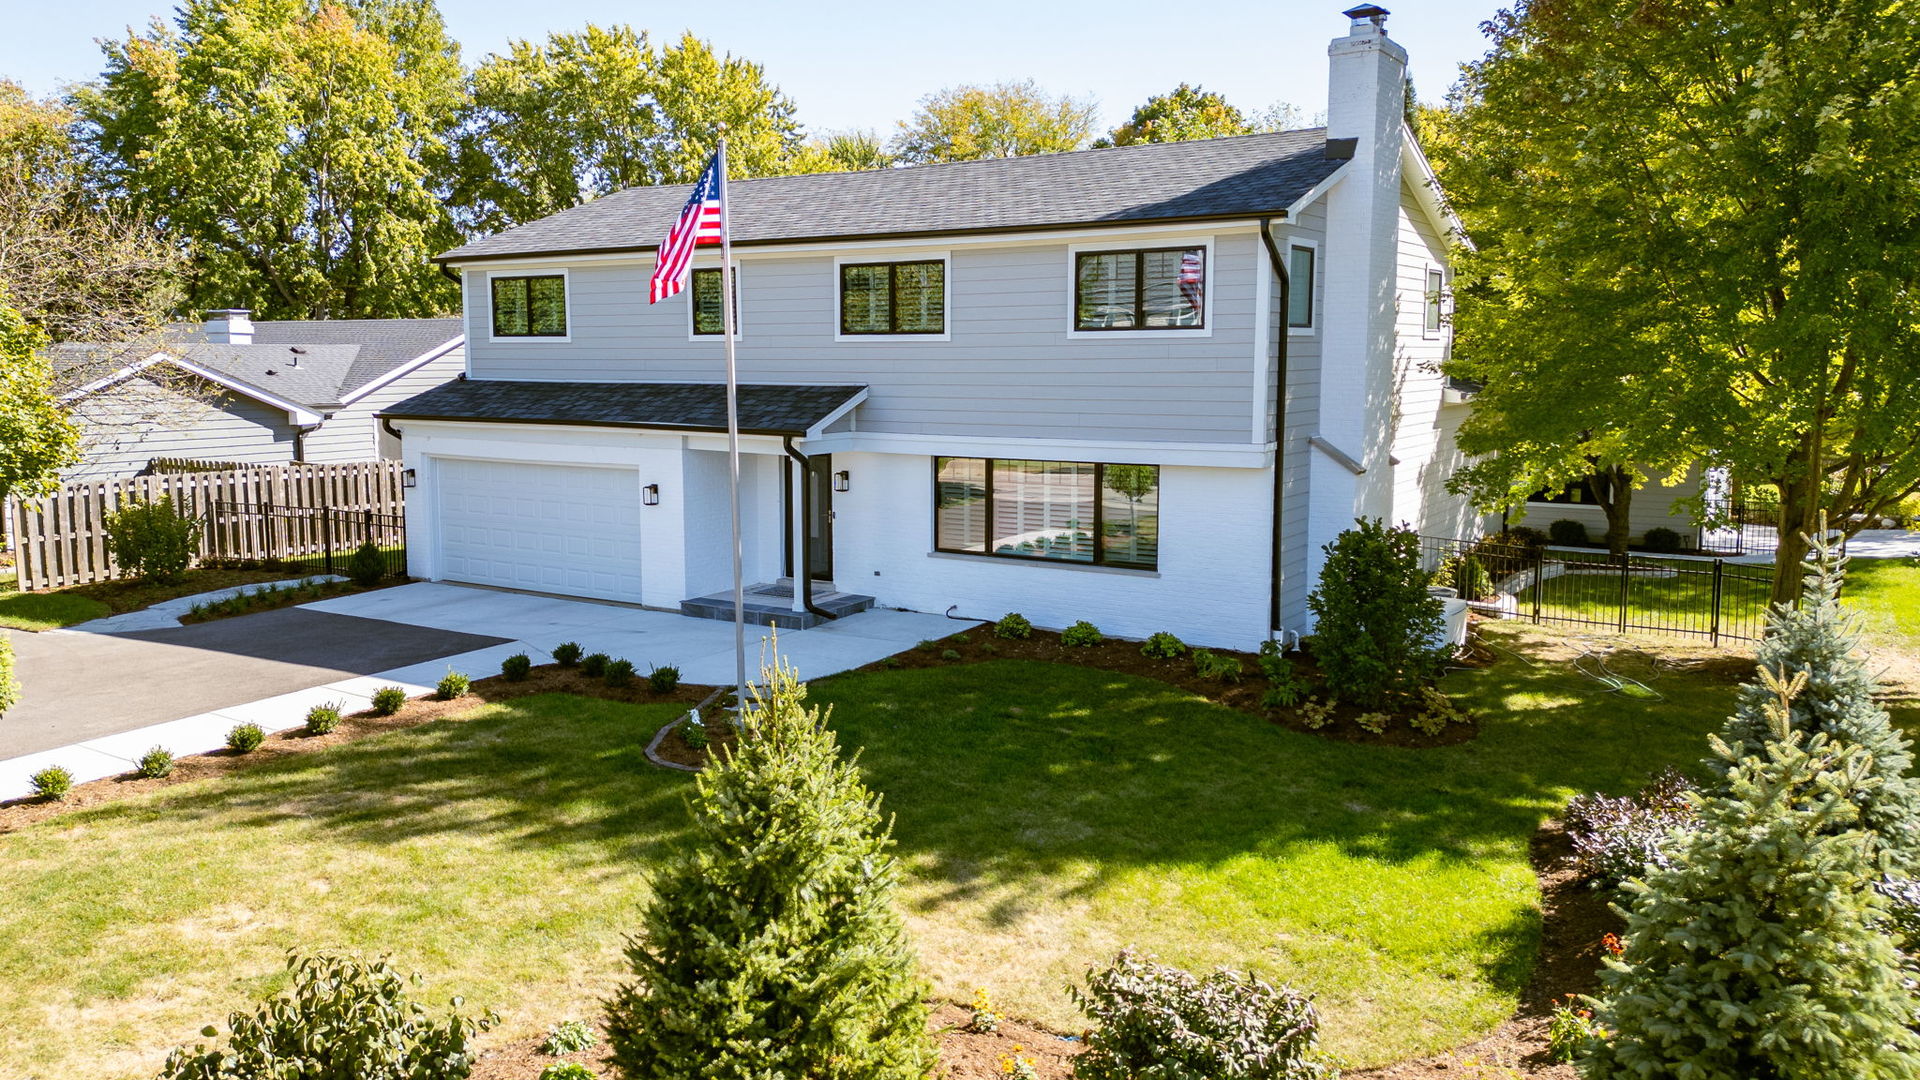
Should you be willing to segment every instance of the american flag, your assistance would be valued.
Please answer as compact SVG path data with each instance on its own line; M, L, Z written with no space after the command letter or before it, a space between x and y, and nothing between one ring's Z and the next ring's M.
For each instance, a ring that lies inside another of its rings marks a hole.
M1178 287L1196 316L1204 314L1204 276L1203 251L1197 249L1183 252L1178 279Z
M694 247L704 244L722 244L725 224L719 156L717 152L700 176L675 225L657 251L656 267L650 283L650 304L677 294L685 287Z

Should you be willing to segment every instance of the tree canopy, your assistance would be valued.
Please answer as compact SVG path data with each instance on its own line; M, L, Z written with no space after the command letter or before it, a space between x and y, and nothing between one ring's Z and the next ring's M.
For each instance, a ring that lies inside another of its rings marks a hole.
M135 210L154 219L187 254L186 299L195 308L247 307L269 318L384 317L438 313L454 307L458 293L428 260L458 240L439 182L463 89L459 54L431 0L185 0L171 26L161 22L104 46L109 64L100 84L77 95L81 114L90 126L105 181L127 194Z
M1441 137L1431 141L1450 195L1478 246L1458 262L1459 338L1450 371L1486 385L1461 433L1462 448L1505 458L1468 475L1469 486L1490 506L1514 502L1591 464L1638 464L1653 472L1721 464L1739 480L1776 486L1784 503L1774 599L1793 599L1805 532L1824 508L1837 523L1883 510L1920 484L1920 221L1920 13L1857 1L1706 7L1674 20L1632 0L1530 0L1491 21L1492 51L1467 69Z
M1257 128L1221 95L1183 82L1169 93L1151 97L1134 111L1128 120L1095 142L1094 146L1123 146L1144 143L1173 142L1250 134Z
M1096 108L1092 101L1047 94L1030 79L983 86L969 85L945 89L923 99L912 120L902 122L890 148L901 159L914 164L1010 157L1075 150L1085 145L1094 128Z
M80 441L78 428L56 399L51 368L44 352L48 338L11 306L5 287L0 287L0 497L44 495L56 487L59 471L79 460Z

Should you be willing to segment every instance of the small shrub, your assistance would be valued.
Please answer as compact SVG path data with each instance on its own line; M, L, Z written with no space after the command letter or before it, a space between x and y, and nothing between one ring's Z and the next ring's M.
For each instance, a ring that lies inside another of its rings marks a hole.
M602 681L608 688L621 689L631 685L635 676L635 668L631 661L623 659L608 661L602 676Z
M970 643L971 639L970 634L966 632L963 632L952 636L951 640L957 643L964 644Z
M408 698L405 690L397 686L387 686L376 689L371 699L372 711L379 716L392 716L405 706Z
M375 586L389 574L386 557L375 543L369 540L361 545L348 560L346 568L347 575L355 584L365 587Z
M309 735L325 735L337 729L341 719L341 706L337 703L317 704L310 708L305 718L305 729Z
M992 641L985 641L978 646L978 650L983 654L988 655L998 655L1000 651L999 645Z
M231 751L243 754L256 750L264 743L265 735L264 729L258 724L249 722L236 725L227 733L226 744Z
M1207 649L1199 648L1193 650L1192 661L1195 674L1200 678L1238 684L1244 673L1244 666L1241 660L1235 657L1221 656Z
M677 666L668 665L651 668L648 677L649 688L655 694L667 694L673 692L680 684L681 672Z
M1432 578L1432 585L1452 588L1460 597L1471 600L1478 600L1491 596L1497 591L1492 578L1478 557L1471 552L1453 555L1441 562Z
M523 681L528 677L531 667L531 659L527 654L521 653L509 656L503 660L501 670L502 677L508 681L513 682Z
M1555 1062L1572 1063L1581 1055L1586 1045L1601 1035L1602 1031L1595 1021L1591 1010L1580 1005L1575 995L1569 993L1552 1011L1548 1032L1549 1054Z
M1316 698L1310 698L1300 705L1296 714L1303 724L1311 730L1317 730L1323 728L1332 722L1336 711L1335 704L1330 701L1324 702Z
M1310 1080L1337 1075L1331 1067L1317 1060L1318 1017L1309 997L1287 986L1276 986L1250 974L1221 969L1200 978L1125 950L1103 971L1089 972L1086 989L1070 988L1072 999L1093 1021L1086 1052L1074 1059L1074 1075L1081 1080L1134 1080L1139 1077L1194 1078L1234 1077L1249 1080Z
M1061 633L1061 644L1071 647L1089 647L1099 645L1104 639L1099 629L1093 624L1085 620L1081 620L1074 623Z
M1291 708L1306 698L1311 689L1310 683L1298 673L1293 663L1283 652L1278 642L1269 640L1261 642L1258 662L1264 676L1270 684L1262 699L1264 708Z
M73 783L72 773L63 766L53 765L39 770L30 777L30 785L35 795L39 798L56 801L64 799L71 790Z
M611 659L606 653L594 653L586 656L580 661L580 669L583 676L590 678L602 678Z
M1579 546L1589 543L1589 534L1587 526L1583 522L1573 519L1559 519L1550 523L1547 532L1552 543L1565 546Z
M577 1019L567 1019L549 1029L540 1047L542 1053L555 1056L587 1050L595 1045L596 1037L591 1026Z
M1649 551L1660 553L1669 553L1679 551L1684 540L1676 530L1663 527L1657 527L1646 531L1641 545Z
M922 652L932 652L939 648L939 642L933 639L923 639L916 644L915 649Z
M106 516L107 548L118 567L129 575L156 582L171 581L188 567L199 545L201 525L198 519L183 516L177 511L170 495L153 501L133 501Z
M1438 737L1450 724L1467 722L1467 717L1458 710L1451 698L1434 686L1427 686L1420 689L1409 722L1414 729L1428 735Z
M689 720L682 725L681 732L682 738L690 748L697 750L703 750L709 745L710 737L705 725L696 718Z
M401 975L384 958L370 962L344 955L301 956L290 952L287 965L292 975L292 989L263 1003L251 1014L233 1012L224 1046L180 1047L170 1054L158 1080L236 1080L259 1077L301 1077L316 1080L386 1077L433 1077L437 1080L463 1080L470 1076L475 1054L468 1040L498 1021L491 1012L472 1019L453 1012L436 1022L423 1006L408 999L407 986L420 980ZM215 1038L218 1029L208 1026L202 1035Z
M1605 885L1614 885L1630 877L1640 877L1651 868L1664 869L1670 865L1670 834L1689 831L1696 827L1695 812L1686 794L1694 788L1685 776L1669 767L1632 797L1614 797L1599 793L1585 793L1570 800L1562 817L1574 852L1574 868L1583 878Z
M1029 620L1019 613L1008 613L995 623L993 629L995 636L1006 639L1026 639L1031 636L1033 628Z
M1383 735L1390 720L1389 714L1379 712L1368 712L1355 717L1356 724L1366 731L1375 735Z
M1165 631L1152 634L1141 646L1141 654L1149 658L1171 660L1187 654L1188 646L1176 636Z
M989 1034L998 1029L1001 1017L994 1009L986 987L978 987L976 991L971 1008L971 1016L966 1029L974 1033Z
M1012 1053L1000 1056L999 1065L1001 1075L1009 1080L1041 1080L1036 1059L1030 1055L1021 1054L1023 1047L1017 1044L1012 1047Z
M569 641L559 645L552 650L551 657L560 668L570 668L580 663L583 652L582 647L576 642Z
M1316 619L1312 650L1333 696L1370 710L1379 710L1435 678L1447 652L1439 643L1443 628L1441 602L1426 591L1429 577L1420 567L1420 539L1410 529L1390 528L1378 519L1361 519L1325 547L1326 560L1308 603Z
M945 661L957 661L962 659L962 655L959 651L952 649L946 649L941 652L940 658Z
M138 776L145 778L163 778L173 771L175 760L172 752L163 747L156 745L148 750L138 761L136 771Z
M539 1074L538 1080L599 1080L598 1074L579 1062L557 1062L546 1065Z
M450 670L436 684L436 700L453 700L466 694L470 691L471 682L468 676L461 672Z

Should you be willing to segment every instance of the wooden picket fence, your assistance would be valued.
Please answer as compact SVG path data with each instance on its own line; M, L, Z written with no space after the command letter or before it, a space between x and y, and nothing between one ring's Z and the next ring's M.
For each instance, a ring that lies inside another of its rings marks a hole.
M5 509L8 529L14 545L19 589L27 590L53 589L111 579L119 575L106 546L105 518L125 502L171 496L180 513L205 518L216 505L258 507L265 511L324 508L396 516L404 515L403 464L396 460L337 464L295 464L207 472L173 473L68 484L55 494L40 498L10 499ZM270 550L274 545L263 543L244 557L267 559L292 557L293 551ZM203 534L201 557L233 554L213 548L214 529Z

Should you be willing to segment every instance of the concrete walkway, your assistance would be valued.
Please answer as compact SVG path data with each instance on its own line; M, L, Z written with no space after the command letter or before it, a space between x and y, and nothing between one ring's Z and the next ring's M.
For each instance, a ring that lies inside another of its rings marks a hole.
M1849 557L1855 559L1920 558L1920 532L1900 529L1864 529L1848 541L1846 550ZM1761 565L1772 565L1775 561L1775 553L1771 550L1762 550L1726 559L1730 563Z
M314 704L340 703L345 713L364 710L377 687L398 684L412 696L425 695L450 668L478 678L496 673L503 658L523 651L542 664L563 640L633 661L639 671L675 664L685 682L726 686L734 680L732 624L618 605L451 585L416 583L188 627L121 633L14 633L27 697L0 721L0 801L28 795L30 775L51 764L63 765L81 782L127 773L143 752L159 744L179 756L219 749L233 725L252 721L270 732L298 727ZM807 679L855 668L975 624L919 613L875 609L812 629L779 633L780 654ZM748 627L749 676L774 638L766 628Z

